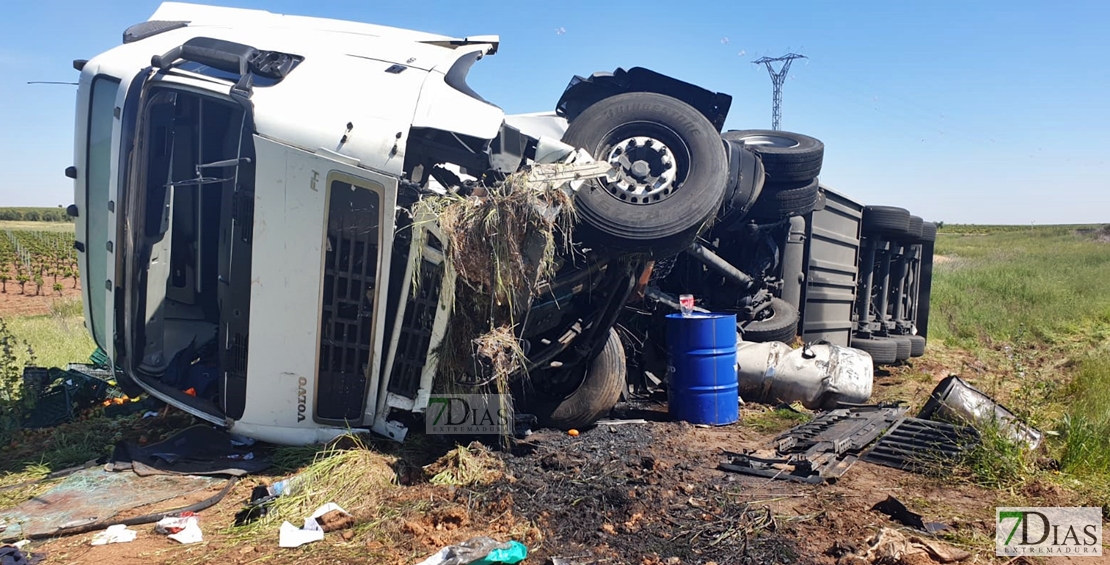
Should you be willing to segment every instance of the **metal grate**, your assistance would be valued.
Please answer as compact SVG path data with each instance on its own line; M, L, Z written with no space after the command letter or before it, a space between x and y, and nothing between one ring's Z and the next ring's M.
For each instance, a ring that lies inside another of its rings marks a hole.
M974 428L954 425L948 423L907 417L897 421L879 441L861 458L865 461L908 471L924 471L941 465L947 466L959 459L964 453L979 441L979 436Z
M238 374L245 378L247 366L248 338L249 337L236 333L229 348L228 355L229 365L227 369L229 372Z
M336 181L331 184L321 312L320 351L316 397L316 417L325 420L361 420L366 397L367 373L371 352L379 239L379 197L374 191L354 187L347 183Z
M388 391L410 398L414 397L418 390L422 371L426 362L444 274L443 263L436 264L426 260L421 262L419 284L415 293L411 294L406 307L398 341L394 363L391 373ZM429 236L429 242L436 241L434 237Z

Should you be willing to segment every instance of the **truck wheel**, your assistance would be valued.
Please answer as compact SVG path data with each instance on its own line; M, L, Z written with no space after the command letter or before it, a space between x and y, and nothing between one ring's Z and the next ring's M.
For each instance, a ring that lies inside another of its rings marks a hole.
M898 236L903 234L907 231L910 215L908 211L902 208L886 206L865 206L862 221L862 231L866 234L891 235Z
M598 160L610 162L617 171L616 179L593 179L578 189L575 201L582 241L630 252L649 252L656 256L670 256L687 247L705 223L714 217L724 197L729 169L724 145L714 126L698 111L677 99L653 93L635 92L608 97L587 108L570 125L563 138L564 143L585 149Z
M898 335L888 336L888 339L894 342L897 348L896 353L896 359L900 361L908 360L911 356L912 350L912 342L908 336Z
M563 430L588 427L610 411L617 403L626 385L626 360L624 350L619 337L615 329L610 329L608 338L600 354L590 362L581 383L578 388L561 400L556 402L542 403L536 413L542 425Z
M799 313L796 308L784 300L772 297L770 306L763 311L767 316L761 319L738 324L743 340L751 342L763 342L778 341L790 344L796 336L799 317Z
M811 181L819 175L822 166L824 146L822 142L812 137L792 132L767 130L732 130L721 135L724 139L742 142L745 147L761 156L766 172L768 183L794 183Z
M937 232L936 224L932 222L923 222L922 227L921 234L917 241L922 243L933 242L936 240Z
M911 215L907 224L905 235L910 241L915 241L921 238L923 230L923 219L920 217L915 215Z
M852 336L850 346L870 354L875 365L887 365L897 362L897 344L890 340L883 338L860 338Z
M905 336L910 339L911 347L910 357L920 357L924 355L926 348L927 341L924 336L916 335Z
M757 220L777 220L783 218L808 214L814 210L819 196L818 181L814 179L802 186L790 187L767 186L748 215Z

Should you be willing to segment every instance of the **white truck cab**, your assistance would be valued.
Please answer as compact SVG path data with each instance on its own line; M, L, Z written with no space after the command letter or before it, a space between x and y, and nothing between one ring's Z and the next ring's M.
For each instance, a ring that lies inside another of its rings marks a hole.
M399 440L407 433L406 415L423 413L436 375L435 353L450 318L454 274L445 261L445 243L433 236L416 238L409 209L422 195L459 189L467 179L489 178L564 158L580 146L613 169L576 193L582 246L536 294L527 323L517 329L528 348L529 374L555 425L586 425L614 405L624 380L623 351L609 329L637 282L645 282L651 259L685 247L720 206L726 187L727 156L718 134L731 99L642 69L573 81L557 111L510 117L466 86L468 68L499 48L496 36L450 37L374 25L169 2L124 34L124 44L74 66L79 67L74 176L77 240L86 316L92 336L118 366L121 380L205 420L258 439L287 445L325 441L350 429L368 429ZM411 289L414 268L429 283Z

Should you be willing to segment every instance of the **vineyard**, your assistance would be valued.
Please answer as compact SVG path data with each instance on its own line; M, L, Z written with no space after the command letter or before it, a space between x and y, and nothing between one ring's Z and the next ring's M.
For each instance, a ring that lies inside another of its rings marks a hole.
M17 291L21 294L39 296L52 292L60 296L68 283L73 289L78 287L79 277L73 233L40 231L4 230L0 237L0 291L6 293Z

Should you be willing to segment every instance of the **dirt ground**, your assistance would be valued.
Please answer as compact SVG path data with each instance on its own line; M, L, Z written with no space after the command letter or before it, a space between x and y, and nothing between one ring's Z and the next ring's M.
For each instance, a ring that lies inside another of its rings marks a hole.
M33 543L27 549L45 554L45 563L148 565L156 563L360 563L415 564L444 546L482 535L525 542L529 549L528 564L713 564L804 563L849 565L846 555L866 549L868 540L884 527L910 531L871 507L892 495L930 522L941 522L948 527L934 539L972 554L963 563L1023 564L993 555L995 506L1072 506L1074 496L1053 483L1030 482L1019 491L981 489L964 477L943 471L927 477L858 461L835 484L806 485L717 471L722 450L736 451L763 446L776 432L760 432L743 422L767 408L754 405L743 411L740 424L711 428L666 421L665 403L647 403L618 410L613 417L647 419L646 423L603 424L576 437L550 430L537 431L508 450L490 450L477 444L473 450L494 473L485 483L456 486L432 484L424 468L455 445L427 440L398 448L395 444L371 443L393 470L396 486L373 493L374 501L355 512L356 528L327 534L326 540L294 549L279 549L277 521L248 532L232 525L253 487L289 476L277 473L245 478L219 503L199 514L206 541L185 547L154 532L153 525L133 526L139 537L132 543L90 547L91 533ZM875 398L919 402L939 380L951 373L975 374L978 361L959 352L947 351L923 357L912 366L894 367L877 375ZM1110 563L1110 551L1103 558L1055 559L1027 563ZM937 561L904 559L893 563L928 565Z
M399 486L389 489L376 512L356 514L356 529L328 534L324 541L295 549L278 549L276 522L260 535L246 536L231 525L254 485L268 483L278 477L252 477L241 481L221 503L199 514L205 542L185 547L154 532L152 524L132 527L140 533L133 543L91 547L89 534L33 543L28 549L46 554L44 563L147 565L154 563L416 563L443 546L481 535L521 541L530 548L528 563L602 563L669 564L798 563L835 564L842 555L866 547L866 541L882 527L902 527L871 507L891 494L928 520L948 525L938 539L973 553L964 563L1006 563L993 555L993 510L1009 496L1016 495L1034 505L1066 505L1063 493L1046 485L1031 487L1027 493L1005 493L981 489L955 477L928 477L858 462L835 484L811 486L716 471L721 449L755 448L774 434L760 434L740 424L706 429L683 423L654 421L600 426L574 437L555 431L537 431L509 452L481 450L501 476L487 484L456 487L429 484L427 477L397 465ZM1081 563L1110 563L1110 556L1084 559ZM914 565L933 564L933 560L902 562Z
M42 295L36 297L34 283L27 283L25 293L21 293L18 283L11 281L7 282L7 292L0 293L0 317L17 316L29 316L46 314L51 312L51 306L56 300L77 298L81 298L81 287L73 288L73 279L59 280L64 287L60 297L52 288L52 280L48 277L47 282L42 289Z

